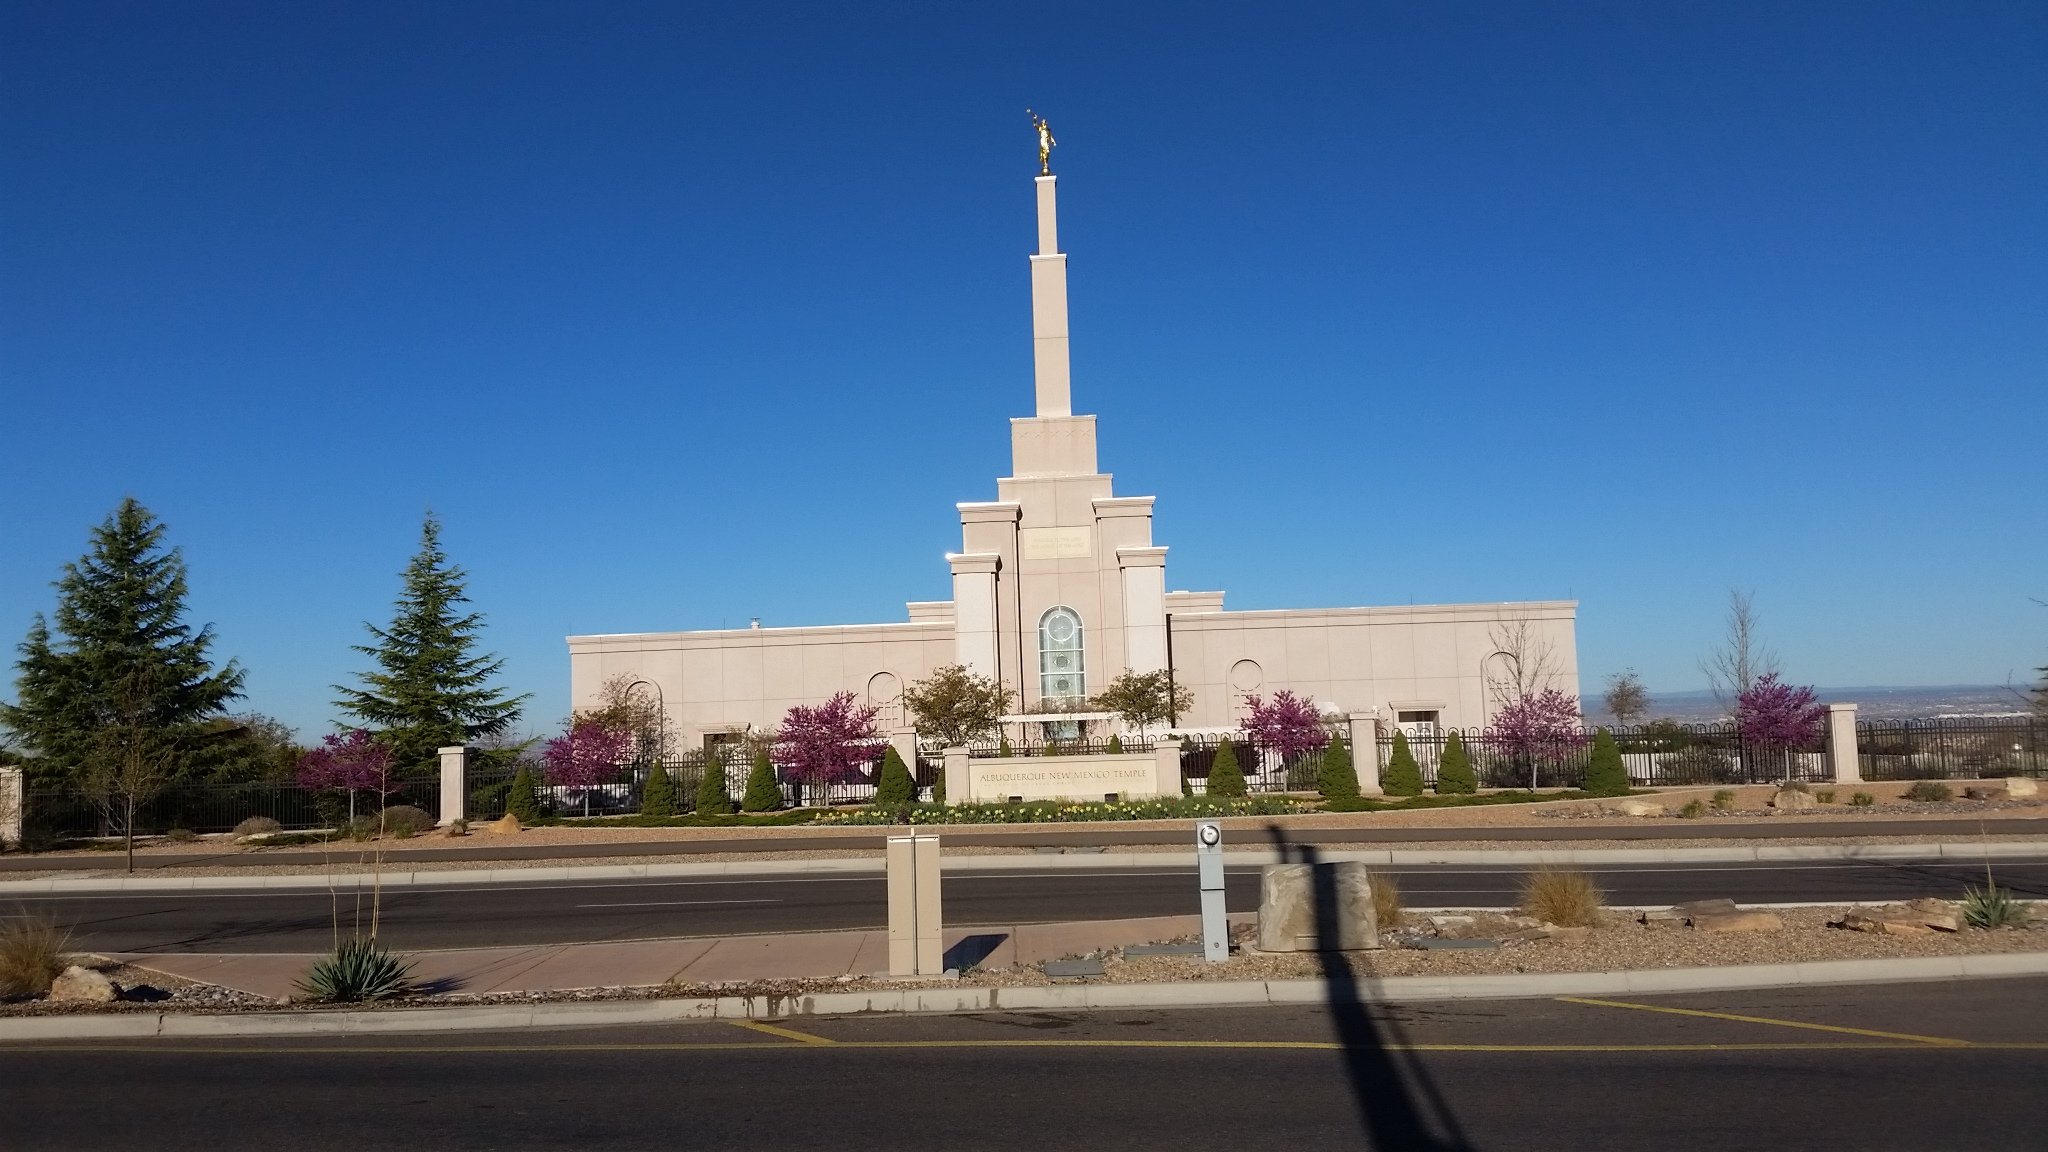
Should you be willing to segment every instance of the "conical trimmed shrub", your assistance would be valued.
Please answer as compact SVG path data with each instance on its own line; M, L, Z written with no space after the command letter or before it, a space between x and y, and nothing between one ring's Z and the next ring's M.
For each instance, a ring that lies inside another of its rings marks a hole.
M892 745L885 750L879 774L873 805L878 808L892 809L907 806L915 801L917 789L915 781L896 748Z
M541 819L542 813L537 784L530 765L522 762L508 789L505 812L514 816L523 824L533 824Z
M1401 796L1420 796L1423 790L1423 780L1419 764L1414 757L1407 741L1405 733L1397 730L1392 751L1382 777L1382 788L1388 795Z
M1477 792L1477 782L1469 756L1459 733L1454 729L1448 735L1440 755L1435 789L1438 794L1471 794Z
M1596 731L1584 787L1587 792L1600 796L1621 796L1629 793L1631 784L1622 756L1611 732L1603 726Z
M707 750L704 771L699 784L695 813L700 816L715 815L730 815L735 809L727 787L723 761L718 751L713 748Z
M1325 800L1347 800L1359 797L1358 780L1344 736L1339 735L1330 740L1322 756L1317 779L1318 790Z
M997 757L1011 757L1014 755L1013 748L1006 734L1005 735L1000 738L997 753Z
M1208 776L1207 795L1214 797L1241 798L1247 795L1246 780L1238 764L1232 742L1226 738L1219 745Z
M766 751L762 750L755 753L742 803L743 810L749 812L761 812L778 810L782 804L782 795L777 782L773 766Z
M651 817L671 817L677 814L678 798L676 785L667 766L659 763L648 765L646 780L643 789L641 815Z
M1113 754L1121 754L1124 750L1119 734L1112 733L1110 737L1107 746L1108 753Z

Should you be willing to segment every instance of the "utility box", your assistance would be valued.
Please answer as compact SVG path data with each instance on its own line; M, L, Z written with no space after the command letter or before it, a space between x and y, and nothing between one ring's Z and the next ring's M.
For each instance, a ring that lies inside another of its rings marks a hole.
M897 976L935 976L943 974L942 915L940 893L940 843L937 834L913 834L889 837L886 844L888 927L890 974Z
M1226 908L1222 827L1218 821L1206 820L1195 824L1203 940L1205 960L1213 963L1227 960L1229 952L1228 928Z

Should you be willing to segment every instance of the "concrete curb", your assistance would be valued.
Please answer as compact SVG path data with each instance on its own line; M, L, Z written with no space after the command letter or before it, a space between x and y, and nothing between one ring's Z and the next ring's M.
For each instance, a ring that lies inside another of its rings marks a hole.
M1169 983L1165 984L1086 984L1040 987L954 987L775 996L414 1008L377 1011L317 1011L231 1014L157 1013L0 1018L0 1043L49 1040L354 1035L656 1024L687 1020L754 1019L875 1014L1328 1004L1331 990L1323 980ZM2048 953L1994 954L1610 972L1361 979L1355 985L1358 1000L1375 1003L1750 990L1789 987L2048 975Z
M1392 866L1461 865L1518 866L1541 865L1729 864L1750 863L1965 861L2048 857L2048 838L2037 842L1760 846L1655 849L1341 850L1319 852L1320 859ZM643 879L882 873L881 856L813 859L384 872L380 883L386 887L535 883ZM0 897L81 892L156 892L367 887L380 881L370 873L237 876L122 876L0 881ZM1091 853L945 857L945 872L1044 870L1194 870L1194 852ZM1228 852L1227 867L1248 868L1283 862L1277 851L1253 850Z

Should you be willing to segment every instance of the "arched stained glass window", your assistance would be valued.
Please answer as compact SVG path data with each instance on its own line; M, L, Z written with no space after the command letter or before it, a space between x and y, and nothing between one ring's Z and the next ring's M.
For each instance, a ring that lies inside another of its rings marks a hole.
M1086 683L1083 656L1083 629L1079 616L1070 608L1058 605L1044 613L1039 623L1041 696L1048 700L1086 697Z

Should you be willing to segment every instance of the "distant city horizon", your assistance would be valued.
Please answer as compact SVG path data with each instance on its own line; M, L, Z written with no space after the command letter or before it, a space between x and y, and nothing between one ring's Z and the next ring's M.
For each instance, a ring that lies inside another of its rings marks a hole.
M2035 685L2031 684L1876 685L1813 688L1823 702L1857 703L1861 718L1896 719L1970 718L2026 714L2030 709L2027 695ZM1711 689L1662 690L1649 686L1650 706L1647 717L1689 721L1714 719L1725 715ZM1583 685L1582 710L1590 721L1612 721L1603 703L1605 679L1594 685Z

